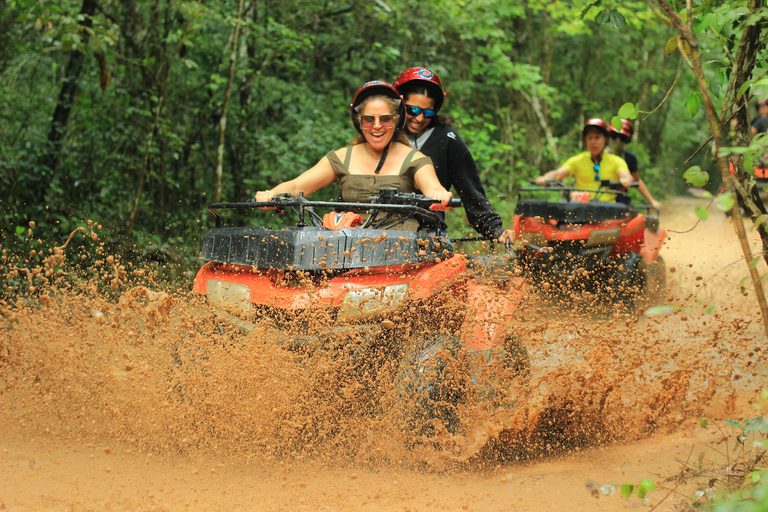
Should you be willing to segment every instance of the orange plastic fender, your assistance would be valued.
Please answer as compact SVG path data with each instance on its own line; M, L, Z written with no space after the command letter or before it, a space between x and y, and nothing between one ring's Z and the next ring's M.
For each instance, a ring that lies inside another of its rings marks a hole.
M508 331L507 326L513 321L513 316L526 292L525 284L522 279L517 278L512 280L503 288L483 284L473 280L468 280L467 303L467 315L461 329L463 343L466 349L471 351L484 350L503 345L506 339Z
M658 261L659 255L659 251L666 237L666 230L660 230L656 233L645 228L644 233L644 244L640 251L641 254L645 263L652 263Z

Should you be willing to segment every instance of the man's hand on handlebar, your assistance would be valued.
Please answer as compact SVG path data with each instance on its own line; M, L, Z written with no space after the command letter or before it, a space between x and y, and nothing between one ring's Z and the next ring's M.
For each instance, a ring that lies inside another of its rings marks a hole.
M511 244L515 241L515 236L514 231L509 229L505 229L501 234L497 240L498 242L507 244Z

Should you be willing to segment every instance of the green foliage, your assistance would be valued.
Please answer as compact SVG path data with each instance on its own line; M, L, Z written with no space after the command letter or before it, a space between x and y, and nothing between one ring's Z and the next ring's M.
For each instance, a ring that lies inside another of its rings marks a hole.
M680 56L665 57L662 44L669 32L641 2L510 2L491 0L454 4L430 0L414 4L403 0L347 4L317 0L249 3L243 16L224 149L224 198L237 201L299 174L353 137L347 105L358 86L373 77L392 81L403 68L422 64L437 71L449 92L442 113L453 116L477 163L488 195L510 225L516 189L533 177L553 168L580 149L580 129L585 118L599 116L635 119L637 133L629 149L638 155L643 179L653 191L682 192L679 163L705 139L700 122L687 111L688 96L674 91L662 102L676 76ZM209 223L205 206L214 193L216 152L237 3L214 4L185 0L101 2L85 28L81 0L15 0L0 10L0 233L4 249L13 246L15 230L34 219L43 238L62 239L83 218L98 219L113 244L126 243L135 254L153 254L159 246L169 254L186 253L181 246L195 244ZM55 170L46 163L52 119L73 51L85 55ZM731 14L728 3L707 8L696 30L717 31L722 38L738 38L739 15ZM138 206L131 240L124 235L138 193ZM693 83L684 75L676 87L690 91ZM317 196L332 199L338 191L331 186ZM466 232L466 221L459 215L454 229ZM712 58L725 64L723 52L715 51ZM144 185L136 190L146 161ZM155 124L155 113L160 97L163 103ZM757 70L754 86L766 75Z
M685 182L695 187L700 188L707 184L709 180L709 174L706 172L701 170L700 166L694 166L685 171L683 175Z

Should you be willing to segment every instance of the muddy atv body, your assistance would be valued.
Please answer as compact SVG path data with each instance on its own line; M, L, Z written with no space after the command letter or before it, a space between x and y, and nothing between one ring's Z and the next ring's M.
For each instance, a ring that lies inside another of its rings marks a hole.
M550 182L544 187L525 187L521 189L514 219L515 234L521 245L516 254L518 263L524 268L529 279L539 283L543 282L569 293L590 292L614 302L620 302L630 307L642 303L657 302L663 299L665 287L665 266L659 252L666 235L665 231L659 229L658 216L650 213L651 207L589 199L603 194L626 195L618 183L603 181L598 189L588 190L564 186L558 182Z
M368 204L310 201L302 197L279 197L270 202L225 203L209 205L217 225L204 236L201 258L207 261L195 277L194 290L205 295L210 303L245 322L267 321L278 329L277 343L309 356L315 351L333 347L344 350L369 371L369 362L387 360L399 368L395 381L400 413L408 429L421 434L438 424L455 433L460 431L459 404L480 396L489 397L490 380L503 380L526 372L528 354L509 328L525 291L522 279L513 277L510 259L482 269L495 275L495 279L480 279L477 262L455 253L448 239L396 228L408 218L432 217L439 225L443 220L429 208L436 202L416 195L384 190ZM220 211L237 209L256 212L266 207L286 214L293 209L299 221L294 225L272 230L261 226L222 227ZM322 217L315 212L333 210Z

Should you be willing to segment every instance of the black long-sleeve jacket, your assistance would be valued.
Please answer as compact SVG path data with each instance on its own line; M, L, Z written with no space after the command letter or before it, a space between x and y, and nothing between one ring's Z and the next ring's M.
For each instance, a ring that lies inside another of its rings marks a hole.
M497 239L503 231L502 221L499 215L494 212L491 204L487 198L479 176L478 169L470 152L463 140L451 126L435 126L428 139L421 146L417 138L418 149L424 154L432 159L440 183L449 191L452 186L460 198L468 219L474 229L488 239Z

